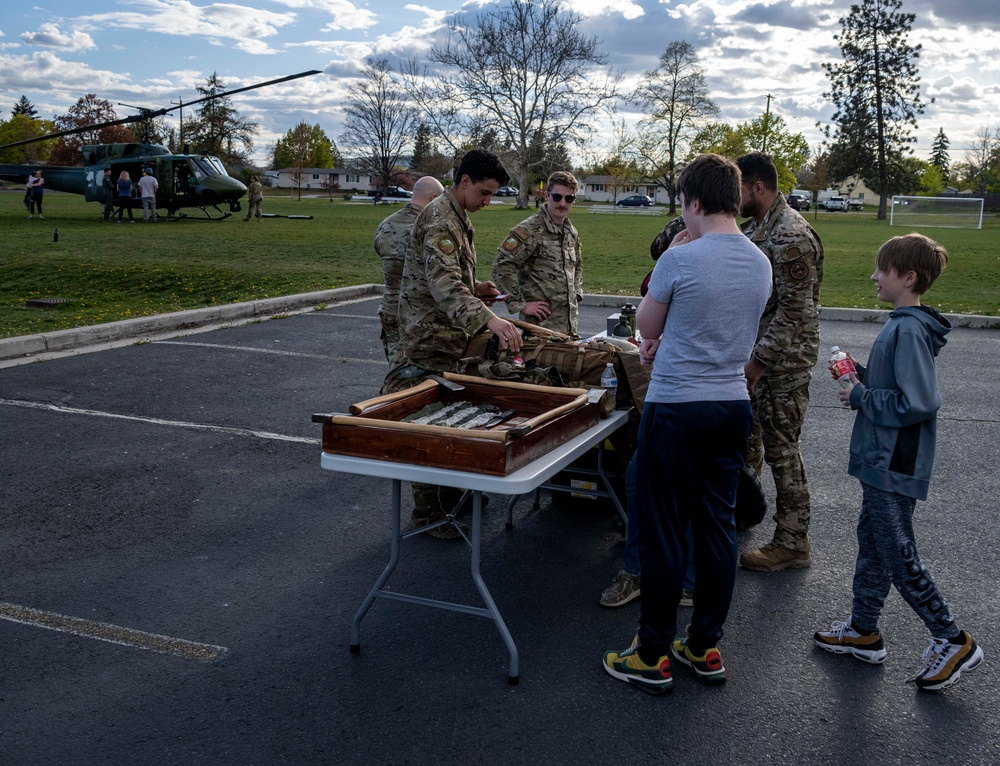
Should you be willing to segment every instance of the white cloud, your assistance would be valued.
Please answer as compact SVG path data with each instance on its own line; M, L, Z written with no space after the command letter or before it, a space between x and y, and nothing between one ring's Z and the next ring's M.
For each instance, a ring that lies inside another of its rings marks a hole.
M75 30L69 33L64 33L53 23L43 23L36 32L25 32L20 35L21 39L27 44L47 47L58 48L70 51L84 51L97 47L90 35L85 32Z
M357 7L354 3L347 0L275 0L278 4L297 9L309 9L329 14L334 19L326 25L325 29L337 31L342 30L360 30L370 28L378 23L376 14L369 10Z
M641 6L630 0L565 0L564 4L566 8L584 17L603 16L609 16L613 14L620 14L625 20L632 20L642 16L646 13Z
M279 29L295 22L295 13L278 13L236 4L216 3L197 7L187 0L134 0L133 4L144 9L139 12L116 11L83 17L79 20L89 23L93 28L111 28L134 29L168 35L202 37L215 44L220 40L235 40L242 44L275 36ZM248 52L274 53L267 45Z

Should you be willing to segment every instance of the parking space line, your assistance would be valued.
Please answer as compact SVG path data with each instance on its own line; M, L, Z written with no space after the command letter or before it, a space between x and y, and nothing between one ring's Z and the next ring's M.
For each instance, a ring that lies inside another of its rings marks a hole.
M150 424L192 429L232 435L247 436L264 439L313 445L319 445L322 441L318 438L301 437L286 435L245 428L221 426L130 415L67 407L45 403L16 400L0 399L0 405L12 406L68 414L93 416L124 420Z
M0 618L8 621L52 630L120 645L203 662L214 662L229 650L223 647L134 630L111 624L82 619L8 603L0 602Z
M375 364L386 366L385 358L373 359L367 359L349 358L331 355L297 352L263 348L220 344L179 341L156 341L154 345L171 345L201 347L219 349L240 351L327 360L335 360L347 363Z

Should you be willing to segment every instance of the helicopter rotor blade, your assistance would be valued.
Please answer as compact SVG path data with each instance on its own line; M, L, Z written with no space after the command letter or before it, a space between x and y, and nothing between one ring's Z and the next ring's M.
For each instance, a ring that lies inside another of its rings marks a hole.
M181 108L223 97L296 79L321 73L321 70L310 70L304 72L216 94L168 108L153 110L142 109L140 114L102 123L79 127L38 137L26 139L0 146L1 150L80 133L93 130L97 130L118 125L122 125L154 119Z

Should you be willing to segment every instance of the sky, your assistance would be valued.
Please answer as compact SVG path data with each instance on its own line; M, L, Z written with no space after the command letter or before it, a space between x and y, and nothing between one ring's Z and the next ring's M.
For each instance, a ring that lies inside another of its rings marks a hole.
M324 73L233 97L235 108L261 126L252 157L262 163L270 145L298 123L318 124L339 145L345 94L367 56L426 59L427 50L444 39L455 14L474 14L487 4L482 0L423 0L417 4L399 0L107 0L24 2L6 1L0 11L0 117L5 118L23 94L46 119L62 114L88 92L115 103L119 117L135 113L118 102L157 109L199 97L196 89L215 71L229 90L313 69ZM622 74L626 90L654 66L668 43L682 39L694 46L722 121L733 125L763 115L770 94L770 109L816 148L823 137L816 123L828 124L834 110L822 95L829 85L821 62L842 60L835 36L850 8L849 0L563 0L564 7L582 16L581 31L597 38L610 68ZM915 135L917 156L927 159L937 130L944 128L952 161L962 161L980 129L1000 124L1000 3L983 0L904 0L903 11L917 15L908 42L922 45L919 61L922 91L927 107ZM601 151L600 139L590 152ZM638 115L623 112L632 122Z

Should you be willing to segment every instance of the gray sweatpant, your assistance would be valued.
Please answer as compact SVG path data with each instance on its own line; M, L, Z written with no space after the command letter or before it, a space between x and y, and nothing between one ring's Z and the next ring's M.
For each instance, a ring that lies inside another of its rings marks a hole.
M913 534L912 520L916 499L874 488L862 482L863 498L857 533L859 547L853 584L852 617L857 627L865 631L874 631L890 588L893 584L902 597L925 623L933 637L941 639L956 638L960 632L930 573L920 560Z

